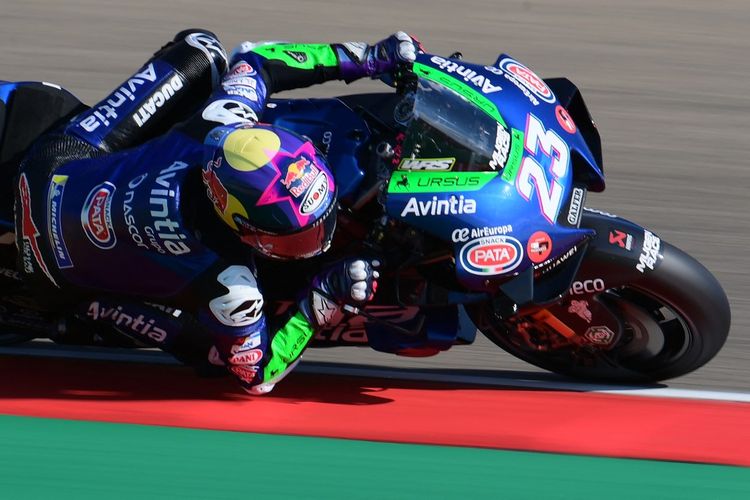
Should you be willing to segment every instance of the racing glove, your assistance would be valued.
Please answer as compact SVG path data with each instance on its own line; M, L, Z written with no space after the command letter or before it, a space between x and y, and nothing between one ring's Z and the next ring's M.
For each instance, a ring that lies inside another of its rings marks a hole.
M322 272L314 278L308 292L303 296L299 302L300 311L314 327L323 328L337 325L350 312L356 313L358 307L373 299L377 286L377 281L379 274L376 269L380 264L378 260L348 259L339 262Z
M374 79L378 78L388 84L393 85L398 72L404 67L410 68L418 53L424 53L422 45L417 39L402 31L400 31L373 45L368 45L361 42L349 42L335 46L338 54L341 77L348 83L361 77L368 76Z

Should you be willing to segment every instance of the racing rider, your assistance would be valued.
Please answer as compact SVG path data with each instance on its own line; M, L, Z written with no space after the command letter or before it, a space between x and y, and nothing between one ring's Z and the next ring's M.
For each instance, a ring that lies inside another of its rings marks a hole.
M35 142L22 164L16 184L16 237L21 271L46 301L58 306L75 302L86 317L109 324L131 337L170 352L187 362L226 366L248 392L260 394L270 391L295 365L316 330L340 322L348 305L359 305L372 298L377 284L377 261L360 258L345 259L319 273L301 294L296 308L283 318L266 317L254 259L245 244L267 259L303 259L321 254L329 247L336 223L336 188L326 161L308 140L285 129L258 124L270 93L335 80L351 81L364 77L392 80L396 71L407 69L421 46L402 31L372 45L352 42L340 44L242 43L228 57L220 42L208 30L183 30L106 98Z

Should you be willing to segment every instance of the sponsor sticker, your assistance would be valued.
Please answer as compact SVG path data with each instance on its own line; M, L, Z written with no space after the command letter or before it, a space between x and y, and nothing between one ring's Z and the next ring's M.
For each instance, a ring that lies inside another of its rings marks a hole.
M502 90L502 86L495 85L490 77L478 73L470 67L461 64L455 61L442 58L438 56L433 56L430 61L446 73L451 75L455 73L455 78L460 79L478 88L482 94L491 94Z
M552 242L550 236L545 231L538 231L533 233L529 239L527 245L527 250L529 258L535 264L541 263L548 259L552 251Z
M160 253L167 251L173 255L183 255L191 252L190 246L183 240L188 240L188 234L181 225L177 211L177 201L179 197L180 184L176 177L180 171L185 170L188 166L186 162L176 161L169 166L159 171L151 186L148 201L149 214L151 218L151 226L143 228L152 246Z
M230 364L237 365L255 365L263 358L263 351L259 349L241 350L238 348L241 346L232 346L231 350L232 354L229 359Z
M499 62L499 67L508 74L512 76L515 80L525 87L533 94L540 99L550 104L555 102L555 96L545 82L532 71L528 68L511 58L505 58Z
M326 198L329 190L329 183L328 178L325 173L320 172L313 182L304 199L299 208L302 215L309 215L315 212L321 205Z
M571 286L570 291L573 295L592 294L602 292L606 289L604 280L600 278L595 278L597 279L592 279L580 281L574 281Z
M633 237L632 235L622 231L616 229L612 229L609 233L609 244L616 246L629 251L632 249Z
M287 166L285 175L283 175L280 181L287 189L291 195L297 198L303 195L312 184L321 171L308 159L304 157L300 157Z
M494 149L489 165L494 170L498 170L503 168L506 164L510 150L511 142L511 135L506 128L498 122Z
M592 319L592 314L589 309L588 301L584 300L572 300L568 309L569 313L578 315L582 319L588 323L590 323Z
M74 267L65 243L63 235L61 216L61 209L64 191L68 176L64 175L53 175L50 185L48 200L49 240L52 244L55 258L58 268L63 269Z
M514 184L523 158L524 144L525 139L522 131L515 129L511 129L512 138L509 158L502 172L501 178L507 183Z
M478 191L499 176L497 172L453 172L395 171L391 177L388 189L388 193L453 193L459 191Z
M572 226L578 227L582 209L584 193L584 189L577 187L575 187L572 192L570 206L568 212L567 218L567 222Z
M455 158L417 158L413 159L403 159L398 167L399 170L405 170L422 171L426 170L439 171L447 171L452 168L455 162Z
M262 342L262 337L260 332L256 332L244 339L242 343L237 346L239 352L259 348Z
M230 371L235 375L241 380L249 384L253 382L260 367L253 365L234 365L229 367Z
M86 199L81 214L81 220L82 226L87 237L95 246L101 249L110 249L114 247L116 243L116 238L112 222L111 211L111 206L114 193L116 188L113 184L106 182L91 190Z
M124 105L128 106L133 102L140 102L142 89L147 89L160 78L169 66L162 62L158 72L153 63L150 63L132 76L120 87L98 105L81 114L82 118L77 124L87 132L92 132L101 126L109 127L114 120L119 118L120 107Z
M534 264L535 271L539 271L538 276L542 276L552 271L560 266L577 253L579 247L575 246L567 251L562 255L551 261L547 261L539 264Z
M244 61L240 61L233 66L227 73L224 78L224 82L231 81L232 78L243 77L251 77L256 75L257 71L248 63Z
M144 126L159 108L163 107L171 98L183 88L184 84L182 77L178 74L173 77L152 93L144 103L133 115L133 120L139 128Z
M59 287L51 275L42 255L38 240L40 234L32 216L30 191L26 174L22 173L19 177L18 187L21 200L21 218L22 222L21 233L23 244L21 249L23 266L26 273L30 274L34 272L33 259L48 279L57 287Z
M469 273L477 275L499 275L508 273L515 269L521 262L523 255L523 248L518 240L510 236L495 236L480 238L469 242L462 247L459 254L460 263Z
M476 200L470 198L466 198L462 195L457 197L454 195L446 199L439 199L435 196L427 200L421 200L411 196L401 213L402 218L408 215L419 217L431 215L434 216L472 214L476 213Z
M644 230L644 240L642 248L642 252L639 258L639 262L636 266L637 270L644 274L646 269L653 270L659 257L661 239L648 230Z
M557 105L555 109L555 114L558 122L563 129L567 132L571 134L576 134L577 128L574 122L570 116L567 110L560 105Z
M513 232L513 228L512 225L499 226L478 228L458 228L453 231L451 237L453 242L466 242L472 239L491 236L504 235Z
M597 345L607 346L611 344L615 337L615 333L606 326L595 326L587 329L583 336L589 343Z
M163 343L167 338L167 331L159 327L156 319L147 317L142 314L135 315L132 311L124 311L123 306L107 305L94 301L89 304L87 312L87 316L96 321L106 321L110 322L125 334L137 334L138 336L146 338L158 343Z

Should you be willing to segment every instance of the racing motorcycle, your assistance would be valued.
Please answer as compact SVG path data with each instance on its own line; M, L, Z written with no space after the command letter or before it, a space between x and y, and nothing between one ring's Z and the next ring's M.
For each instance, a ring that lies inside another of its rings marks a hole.
M308 275L329 260L364 252L377 255L383 263L383 279L375 301L335 328L318 333L310 347L363 346L407 356L428 356L474 340L477 330L516 357L553 372L586 379L632 382L656 381L679 376L697 369L716 355L728 337L730 308L722 287L704 266L648 229L610 213L584 207L587 193L605 190L600 136L577 87L565 78L542 79L522 63L503 53L493 65L472 64L456 53L448 57L422 53L399 81L396 92L352 95L321 99L271 99L262 120L309 137L330 162L337 182L340 207L337 234L330 252L320 258L294 263L257 262L270 316L283 313ZM3 200L10 200L12 168L36 135L85 108L75 97L59 87L36 83L1 83L0 88L0 127ZM23 290L16 273L6 268L0 308L0 339L7 344L42 336L55 337L61 322L79 322L102 338L124 338L116 332L85 324L86 317L65 317L39 309ZM0 219L12 220L7 202ZM264 284L262 276L282 277Z

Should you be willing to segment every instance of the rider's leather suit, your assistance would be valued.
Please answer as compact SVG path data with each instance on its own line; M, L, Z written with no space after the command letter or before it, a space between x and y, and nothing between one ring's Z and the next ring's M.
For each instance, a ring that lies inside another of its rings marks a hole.
M28 279L57 297L84 302L81 313L94 320L107 322L139 341L179 354L181 344L204 342L203 357L217 365L226 365L246 389L277 379L295 363L315 331L309 320L296 309L283 318L273 318L279 327L272 329L268 324L254 266L246 247L233 252L239 241L219 226L201 180L201 166L213 153L207 136L214 128L251 124L261 116L268 94L334 79L351 80L374 73L361 57L365 44L241 44L228 59L224 47L209 31L191 30L179 34L110 95L62 127L37 141L21 167L16 188L16 235L21 268Z

